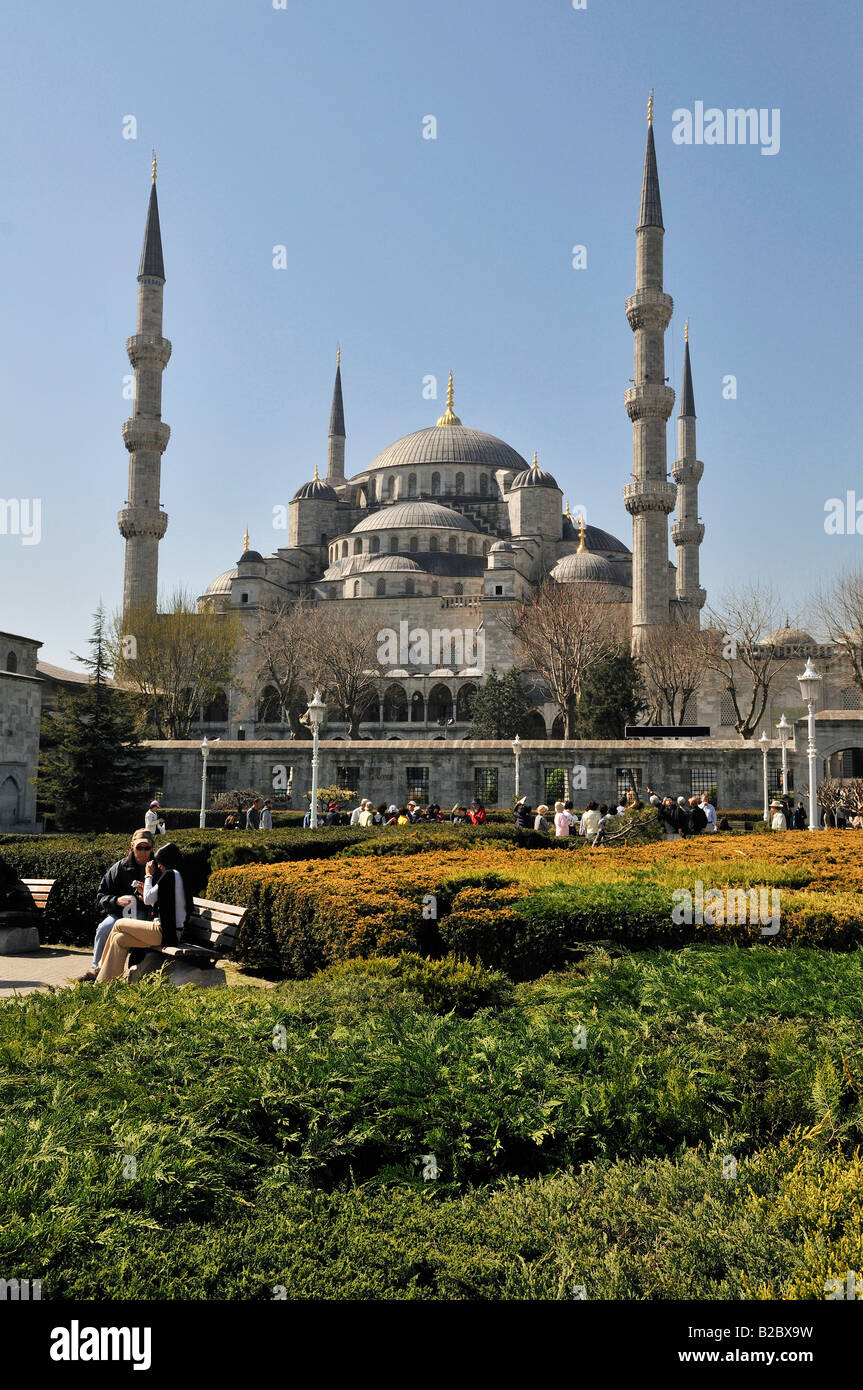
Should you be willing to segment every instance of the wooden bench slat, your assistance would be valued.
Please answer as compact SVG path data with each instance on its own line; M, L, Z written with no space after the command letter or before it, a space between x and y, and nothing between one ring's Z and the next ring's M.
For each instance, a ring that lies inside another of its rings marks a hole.
M44 910L56 880L52 879L21 879L28 889L37 909Z
M238 907L234 905L222 903L195 897L192 901L196 908L210 908L223 911L228 911L242 913L246 911L246 907Z

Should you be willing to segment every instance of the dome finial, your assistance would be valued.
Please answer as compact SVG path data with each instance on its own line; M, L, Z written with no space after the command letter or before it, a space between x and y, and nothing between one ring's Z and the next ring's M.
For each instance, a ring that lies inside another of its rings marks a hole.
M313 479L315 482L319 481L318 465L316 461L314 467Z
M653 88L651 88L648 103L648 125L652 127L653 121Z
M340 346L340 342L337 346L337 366L340 366L341 357Z
M580 554L585 552L586 548L585 544L586 532L586 521L583 509L579 515L579 545L576 553Z
M157 176L157 162L156 153L154 149L152 152L152 182L155 184Z
M566 517L571 519L571 515L570 504L567 499L565 506L565 513Z
M244 553L248 552L250 547L250 540L248 526L246 525L244 536L244 545L243 549Z
M537 454L537 450L534 450L532 462L531 467L534 469L538 468Z
M461 420L454 414L453 407L454 392L453 385L453 374L450 370L447 391L447 403L445 412L437 421L437 426L452 426L461 425Z

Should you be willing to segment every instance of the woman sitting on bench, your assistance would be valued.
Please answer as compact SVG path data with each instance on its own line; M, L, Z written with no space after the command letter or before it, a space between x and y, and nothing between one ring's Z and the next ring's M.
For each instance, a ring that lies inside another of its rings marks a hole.
M156 907L156 917L152 923L121 918L112 929L102 957L97 982L102 983L118 978L123 974L129 951L137 948L154 949L176 945L185 925L187 916L186 895L181 871L182 857L179 848L169 841L156 851L155 859L147 863L143 898L146 905ZM161 873L157 883L153 883L153 867L154 861Z

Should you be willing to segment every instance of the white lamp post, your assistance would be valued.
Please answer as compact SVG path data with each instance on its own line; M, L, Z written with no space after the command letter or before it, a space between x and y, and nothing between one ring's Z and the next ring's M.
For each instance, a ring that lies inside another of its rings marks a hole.
M205 734L200 748L202 760L201 798L199 824L199 828L204 829L206 824L206 790L207 760L211 749Z
M800 684L803 699L808 709L808 740L809 812L808 829L812 831L816 830L816 761L817 751L815 739L815 725L814 708L817 692L823 678L814 668L810 657L808 657L804 671L797 679Z
M788 741L791 731L791 726L787 720L784 711L777 726L781 745L782 771L782 789L783 795L787 795L788 789L787 780L787 749Z
M763 758L763 817L764 821L769 823L769 809L768 776L767 758L770 741L765 731L762 733L759 743L762 750Z
M308 708L309 719L312 726L313 744L312 768L311 807L310 827L314 829L318 828L318 810L317 805L318 783L318 749L319 731L324 719L325 705L321 699L320 692L316 691Z
M517 802L520 798L520 768L519 763L521 748L520 736L517 734L514 739L512 746L515 764L515 798Z

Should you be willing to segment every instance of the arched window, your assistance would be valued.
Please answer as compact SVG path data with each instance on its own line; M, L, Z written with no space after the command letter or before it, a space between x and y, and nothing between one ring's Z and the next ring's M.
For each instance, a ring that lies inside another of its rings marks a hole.
M408 478L408 497L415 497L417 489L417 481L416 474L411 473Z
M448 538L448 553L457 553L458 545L457 537L453 535Z
M428 699L428 719L431 724L451 719L453 714L453 708L452 695L448 687L442 684L438 684L430 691Z
M386 486L386 496L388 500L392 500L394 498L395 484L395 480L392 474L387 477Z
M391 536L389 545L390 553L398 553L399 547L399 543L398 536Z
M374 554L378 553L380 549L380 541L378 537L371 537L369 545L369 551Z
M463 585L461 582L457 582L454 586L454 593L457 597L463 595Z
M219 690L204 710L204 723L227 723L228 715L228 702L227 695L223 690Z
M488 476L481 473L479 481L480 496L488 496Z
M353 584L353 597L359 597L360 593L360 580L355 580Z
M409 539L409 550L412 554L418 552L418 539L415 535Z
M353 554L357 555L362 553L362 538L355 538L353 545Z
M7 656L6 665L6 671L12 673L18 672L18 661L16 653L10 650Z
M557 740L562 740L565 736L565 716L560 712L553 721L551 732L551 738Z
M433 553L438 552L439 546L439 542L437 536L431 535L429 542L429 551Z
M475 551L475 545L474 541L471 537L467 542L466 550L468 555L474 555Z
M405 690L399 685L392 685L385 691L383 706L383 717L385 723L408 722L408 704Z
M457 496L463 495L465 490L465 477L464 473L460 472L456 474L455 485L455 492Z
M0 785L0 826L8 828L14 826L19 820L20 799L21 789L16 779L10 773Z
M431 492L432 496L440 496L441 490L441 476L439 472L433 472L431 480Z
M378 578L376 582L376 596L380 597L386 595L386 581L382 578Z
M544 739L548 736L545 722L541 714L538 710L531 710L524 720L525 737L529 739Z
M349 550L348 542L344 541L342 544L342 558L346 558L348 556Z
M472 684L465 684L460 687L457 693L456 704L456 718L458 722L469 722L472 717L473 706L476 694L476 687Z
M488 554L490 546L488 541L483 542L482 552L485 557Z
M282 716L279 692L274 687L270 686L264 689L259 697L257 715L257 722L265 724L276 724L282 722Z
M425 703L423 695L418 690L412 694L410 708L410 722L423 722L425 718Z
M405 582L404 592L406 596L413 596L415 591L414 579L408 578Z

